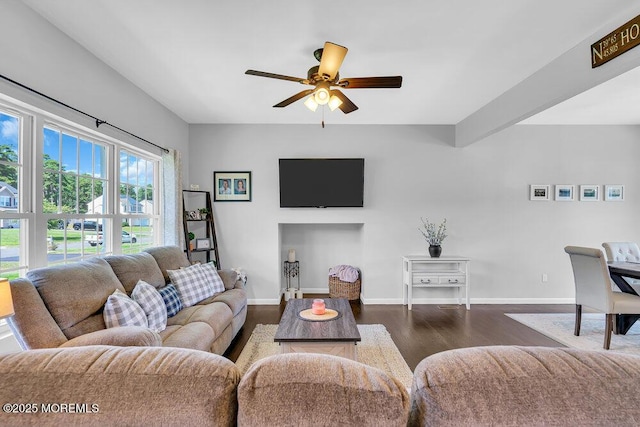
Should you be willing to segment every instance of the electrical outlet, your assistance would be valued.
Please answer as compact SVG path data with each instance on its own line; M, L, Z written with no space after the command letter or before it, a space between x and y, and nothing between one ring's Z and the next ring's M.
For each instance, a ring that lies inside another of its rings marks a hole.
M543 283L549 282L548 281L548 277L547 273L543 273L541 279Z

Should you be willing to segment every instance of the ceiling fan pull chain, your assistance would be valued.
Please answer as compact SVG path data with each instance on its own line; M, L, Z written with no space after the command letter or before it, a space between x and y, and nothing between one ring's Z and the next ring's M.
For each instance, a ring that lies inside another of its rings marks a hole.
M321 125L322 123L322 128L326 127L325 126L324 120L324 116L325 110L324 105L322 105L322 120Z

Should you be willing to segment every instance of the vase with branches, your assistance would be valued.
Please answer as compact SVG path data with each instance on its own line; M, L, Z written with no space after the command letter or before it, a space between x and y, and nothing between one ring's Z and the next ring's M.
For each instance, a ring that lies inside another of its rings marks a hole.
M447 236L447 222L446 218L438 225L424 218L421 218L422 226L418 228L429 245L429 252L432 257L439 257L442 250L441 244Z

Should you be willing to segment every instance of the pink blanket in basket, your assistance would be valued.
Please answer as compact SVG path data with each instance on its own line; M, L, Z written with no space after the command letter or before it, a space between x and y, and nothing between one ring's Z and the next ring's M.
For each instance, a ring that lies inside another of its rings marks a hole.
M329 276L338 277L342 281L352 283L356 282L359 276L359 272L357 268L349 265L340 265L330 268L329 272Z

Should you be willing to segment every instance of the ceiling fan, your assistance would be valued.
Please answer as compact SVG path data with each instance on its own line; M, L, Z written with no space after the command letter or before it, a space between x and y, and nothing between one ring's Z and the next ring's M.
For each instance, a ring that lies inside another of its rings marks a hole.
M321 63L309 69L306 78L301 78L253 70L247 70L245 74L291 81L312 86L314 88L301 91L273 106L277 108L285 107L309 95L305 102L306 106L314 112L319 105L328 104L332 111L339 107L345 115L358 109L356 105L338 89L400 88L402 83L402 76L368 77L345 78L340 79L339 70L348 50L348 48L326 41L323 48L314 51L314 57Z

